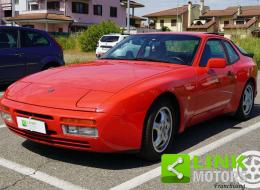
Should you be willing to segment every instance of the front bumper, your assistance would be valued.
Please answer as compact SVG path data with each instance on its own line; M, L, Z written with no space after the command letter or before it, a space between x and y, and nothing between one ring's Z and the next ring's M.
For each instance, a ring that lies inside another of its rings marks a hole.
M57 109L37 106L16 102L5 98L0 100L0 104L9 108L9 112L11 115L14 122L12 123L5 122L8 128L13 132L18 135L36 142L52 146L83 151L104 152L116 152L137 150L140 149L141 143L141 136L142 132L130 121L126 121L124 117L114 116L104 113L88 112ZM98 129L99 137L92 137L78 136L66 134L63 133L60 120L61 117L76 118L96 120L96 128ZM18 128L16 119L18 116L23 117L36 119L45 122L46 126L47 134L42 134L33 132Z

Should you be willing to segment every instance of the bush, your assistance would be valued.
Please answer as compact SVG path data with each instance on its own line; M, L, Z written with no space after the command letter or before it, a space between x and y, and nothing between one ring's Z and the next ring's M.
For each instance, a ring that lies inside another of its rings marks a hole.
M120 29L114 22L110 21L105 21L101 23L89 26L87 30L84 31L81 35L79 39L79 43L82 51L88 52L89 51L94 51L100 38L104 35L112 33L120 33L121 31Z
M253 53L254 55L254 59L258 66L258 69L260 69L260 38L249 37L247 38L236 38L232 39L234 42L235 43L244 49L249 53Z
M77 45L77 40L76 36L71 35L71 36L66 37L62 36L64 37L59 37L55 38L60 45L62 46L63 50L66 50L75 49Z
M160 29L164 32L167 32L172 31L166 26L164 26Z

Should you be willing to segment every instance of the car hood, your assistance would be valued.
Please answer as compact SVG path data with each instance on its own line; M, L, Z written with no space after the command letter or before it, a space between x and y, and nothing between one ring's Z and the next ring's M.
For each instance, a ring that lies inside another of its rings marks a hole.
M177 65L175 67L164 64L156 64L137 62L130 63L124 61L120 62L112 61L96 61L96 62L74 66L64 67L53 69L29 76L16 83L7 90L7 98L17 101L34 105L56 108L68 109L97 108L100 104L113 95L126 87L139 81L170 70L174 68L176 69L182 67Z

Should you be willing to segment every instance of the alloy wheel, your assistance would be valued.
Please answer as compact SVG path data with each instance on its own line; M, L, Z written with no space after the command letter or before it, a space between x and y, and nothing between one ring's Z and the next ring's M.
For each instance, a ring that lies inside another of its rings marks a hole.
M253 103L254 95L252 85L248 84L245 89L243 96L243 111L245 115L251 114L250 113L252 109L253 105Z
M173 123L172 118L172 114L170 109L166 107L163 107L158 111L156 115L153 123L152 134L152 140L153 146L156 152L161 153L168 147L169 142L171 138L172 132L172 127Z

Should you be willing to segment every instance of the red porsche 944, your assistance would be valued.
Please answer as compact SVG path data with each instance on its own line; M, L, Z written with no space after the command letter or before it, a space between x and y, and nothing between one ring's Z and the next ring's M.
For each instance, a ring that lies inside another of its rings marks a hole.
M0 101L2 118L9 129L16 134L33 141L40 143L58 147L84 151L107 152L138 151L141 156L149 161L159 159L161 154L168 152L174 147L174 135L182 132L188 127L222 114L229 114L241 120L245 120L249 118L254 105L254 101L257 91L257 67L250 54L227 39L219 35L203 33L149 33L130 36L118 44L98 60L89 63L51 69L22 79L9 87Z

